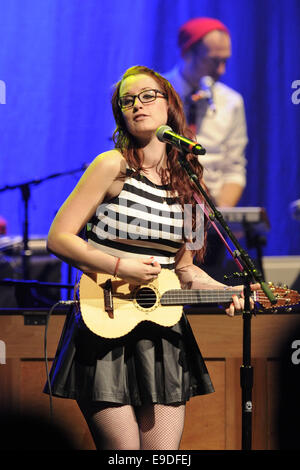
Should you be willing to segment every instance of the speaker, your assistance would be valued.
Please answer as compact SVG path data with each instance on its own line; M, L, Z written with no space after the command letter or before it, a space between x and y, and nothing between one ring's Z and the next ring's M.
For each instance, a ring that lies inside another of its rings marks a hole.
M61 299L61 293L59 288L53 287L42 287L30 288L27 286L6 286L0 284L0 307L5 308L30 307L47 307L52 305ZM46 254L44 255L31 255L29 258L29 279L42 282L61 283L61 262L53 256ZM22 256L5 256L5 254L0 252L0 280L6 279L23 280L22 260Z

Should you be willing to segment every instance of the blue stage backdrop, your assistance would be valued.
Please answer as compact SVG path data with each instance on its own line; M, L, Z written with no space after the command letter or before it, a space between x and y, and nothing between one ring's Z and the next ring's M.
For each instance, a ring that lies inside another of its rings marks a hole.
M79 170L98 154L112 148L111 137L114 127L110 104L112 86L129 66L143 64L162 72L168 71L175 63L178 57L176 42L178 26L194 16L214 16L225 22L232 32L233 54L223 81L241 92L245 101L249 134L247 187L240 205L266 207L271 226L264 255L300 255L300 223L292 219L289 212L289 204L300 197L300 94L294 86L300 86L299 36L300 30L300 0L109 0L0 0L0 215L8 221L8 235L23 234L24 207L21 189L2 190L7 187L34 181L30 186L29 213L29 236L46 235L54 215L83 172L66 175L72 170ZM48 179L57 172L63 175Z

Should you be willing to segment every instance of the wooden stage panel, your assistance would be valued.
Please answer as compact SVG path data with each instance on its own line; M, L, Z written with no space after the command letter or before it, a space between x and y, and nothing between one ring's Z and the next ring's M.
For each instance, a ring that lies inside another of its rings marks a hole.
M41 393L46 382L45 363L43 359L35 359L37 360L26 359L21 362L21 380L22 394L20 406L21 410L31 410L34 412L50 418L50 400L47 394ZM74 400L52 397L53 415L55 422L62 426L66 433L72 440L76 448L84 450L94 449L95 448L86 423L77 404ZM49 367L51 367L51 363L49 360Z
M187 404L185 425L181 445L182 450L205 450L241 449L241 403L240 370L242 362L242 317L230 318L224 315L206 315L193 313L188 315L191 325L212 379L216 393L192 398ZM49 397L42 392L46 379L44 356L44 338L45 326L25 326L22 315L4 316L0 317L0 339L6 343L6 364L0 364L0 408L19 410L31 409L49 417ZM278 439L276 427L276 418L278 410L278 363L280 346L285 338L293 331L299 331L300 316L296 314L274 315L259 315L252 318L252 364L254 371L253 404L253 449L278 449ZM54 416L64 427L73 439L78 449L93 449L94 446L86 424L76 403L72 400L61 399L53 397ZM53 359L65 319L65 316L55 315L50 320L48 332L48 357Z
M186 409L186 416L185 425L180 448L186 450L196 450L200 449L207 450L221 450L225 448L225 392L224 388L225 382L225 362L222 360L207 360L206 363L208 370L214 384L215 392L207 395L193 397L187 404Z

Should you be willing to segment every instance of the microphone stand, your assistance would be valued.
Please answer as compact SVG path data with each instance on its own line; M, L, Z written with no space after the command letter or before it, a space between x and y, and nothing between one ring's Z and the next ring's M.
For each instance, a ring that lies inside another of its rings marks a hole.
M31 251L29 249L29 220L28 211L30 196L30 187L33 185L37 185L42 183L47 180L67 175L70 175L78 172L83 171L87 168L88 164L83 164L80 168L64 172L56 173L47 176L41 179L32 180L24 183L13 185L8 185L4 187L0 188L0 193L8 190L19 189L21 190L22 198L24 205L23 239L22 264L23 279L28 280L30 276L29 275L29 260L31 255ZM71 283L71 274L69 266L68 277L68 282Z
M272 304L277 302L275 297L268 286L264 281L261 273L255 266L248 253L243 249L226 223L220 211L219 212L200 183L197 176L186 158L187 152L181 150L181 155L179 159L179 163L186 172L197 192L194 194L194 198L198 204L203 204L196 193L200 192L211 211L209 218L213 221L217 220L223 228L236 248L232 255L240 268L241 272L225 277L240 277L244 286L243 336L243 362L240 371L240 382L242 390L242 450L251 450L252 442L252 414L253 408L252 403L253 369L251 365L251 323L252 315L250 307L250 302L251 288L250 283L254 281L260 284L262 289Z

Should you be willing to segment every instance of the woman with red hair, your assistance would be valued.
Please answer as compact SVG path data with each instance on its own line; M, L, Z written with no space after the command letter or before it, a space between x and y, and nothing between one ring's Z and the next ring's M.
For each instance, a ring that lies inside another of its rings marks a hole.
M54 219L48 237L48 248L52 253L86 273L104 273L133 285L148 284L156 280L163 268L175 271L184 288L225 288L192 263L194 255L203 256L203 242L194 251L190 236L194 228L201 230L193 216L189 229L185 231L183 214L186 206L194 205L191 183L178 161L178 149L157 139L156 130L163 125L169 125L176 133L192 137L187 127L180 99L168 81L152 70L141 66L135 66L126 71L121 80L116 84L112 99L112 107L117 126L114 135L115 148L96 157ZM214 391L204 362L188 322L184 313L174 326L166 327L150 322L142 322L121 338L107 339L90 331L84 323L80 312L75 312L67 322L51 372L51 388L54 396L76 399L93 435L97 449L178 449L184 424L185 404L192 396L210 393ZM202 179L202 168L195 156L190 153L187 157L195 173ZM243 307L243 300L235 296L227 312L231 316ZM78 235L87 225L87 241Z

